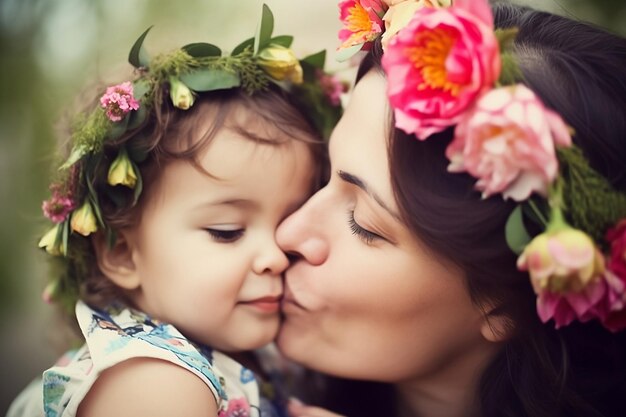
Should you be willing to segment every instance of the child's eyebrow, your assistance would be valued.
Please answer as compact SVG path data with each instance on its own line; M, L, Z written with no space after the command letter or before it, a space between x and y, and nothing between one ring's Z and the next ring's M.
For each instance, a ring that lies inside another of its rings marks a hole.
M196 206L197 209L199 209L216 206L234 206L239 208L248 209L255 209L259 207L259 203L253 200L240 198L229 198L221 200L206 200Z

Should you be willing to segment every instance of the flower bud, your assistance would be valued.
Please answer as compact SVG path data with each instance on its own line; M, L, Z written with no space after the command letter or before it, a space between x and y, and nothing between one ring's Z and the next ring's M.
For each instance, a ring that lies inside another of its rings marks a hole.
M107 179L109 184L113 186L121 184L130 188L134 188L137 181L137 175L125 149L123 147L119 152L117 157L110 166Z
M266 72L269 76L278 81L287 80L295 84L301 84L303 81L303 71L298 60L292 50L283 46L275 44L271 44L258 54L258 63Z
M170 97L172 102L174 106L180 109L185 110L189 109L194 104L195 98L194 93L190 90L188 86L177 78L172 76L169 77L170 89Z
M57 241L57 237L59 233L60 224L55 224L55 226L51 229L42 237L38 243L38 247L43 248L50 254L54 256L57 256L61 254L61 250Z
M593 241L586 233L569 227L541 234L534 238L527 246L518 260L517 265L519 269L529 271L533 288L537 294L547 291L555 293L580 292L590 283L600 278L605 271L603 256L595 246Z
M81 207L75 211L73 213L71 217L71 229L84 236L87 236L93 232L97 231L97 221L94 214L92 207L88 200L86 200Z

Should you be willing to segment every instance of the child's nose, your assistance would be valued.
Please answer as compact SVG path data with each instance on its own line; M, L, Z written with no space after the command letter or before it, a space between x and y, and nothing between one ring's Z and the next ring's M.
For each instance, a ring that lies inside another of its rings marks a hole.
M265 274L276 275L280 275L286 270L289 265L289 260L287 256L278 246L276 242L273 239L265 244L254 261L253 266L254 272L259 275Z

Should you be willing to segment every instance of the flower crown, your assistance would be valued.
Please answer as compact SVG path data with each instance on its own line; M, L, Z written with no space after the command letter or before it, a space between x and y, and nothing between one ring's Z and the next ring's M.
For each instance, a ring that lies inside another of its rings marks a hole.
M543 323L553 319L557 328L578 320L582 322L597 319L610 331L626 329L626 195L612 188L606 179L592 169L579 148L572 143L571 131L559 115L546 107L535 93L517 81L523 78L510 49L517 30L495 30L492 13L486 0L455 0L452 6L448 0L345 0L339 3L344 27L339 33L341 41L339 58L344 59L363 49L380 36L384 51L382 66L387 76L389 101L394 111L396 127L423 140L450 127L454 127L454 136L446 151L449 172L466 172L478 179L474 187L486 198L498 193L519 203L508 219L505 229L508 246L518 255L517 268L529 273L533 289L537 295L537 311ZM543 226L544 232L531 239L524 226L524 216Z
M71 243L98 230L102 230L111 246L115 239L115 233L102 216L99 196L94 186L96 176L106 176L106 196L118 205L125 205L123 197L131 194L129 206L135 205L142 191L142 180L138 164L147 158L149 152L133 146L133 135L138 133L168 95L174 107L183 111L193 106L196 96L203 92L240 88L249 94L265 90L272 82L288 92L307 113L321 137L326 138L342 114L340 97L347 85L324 71L325 50L298 61L290 47L294 37L285 35L272 37L274 18L269 6L263 5L262 18L255 37L246 40L234 48L230 55L224 55L218 46L207 43L192 43L170 53L151 58L142 45L151 27L141 35L131 48L128 59L135 68L136 78L108 88L100 98L98 107L83 115L71 131L72 149L68 158L60 167L61 180L51 184L51 197L42 203L43 214L55 224L40 240L38 245L52 255L80 260L83 255L80 247ZM51 283L44 292L44 299L75 298L77 289L76 278L61 277ZM117 157L110 163L104 152L105 143L108 148L117 148ZM115 144L124 135L132 137L122 145Z

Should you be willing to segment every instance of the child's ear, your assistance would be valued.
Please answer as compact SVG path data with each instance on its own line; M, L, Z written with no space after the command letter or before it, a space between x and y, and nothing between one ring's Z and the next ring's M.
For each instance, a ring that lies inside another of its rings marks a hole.
M119 287L128 290L133 290L138 288L141 283L133 257L132 233L127 231L118 231L116 240L111 248L101 232L95 237L93 242L96 254L98 266L102 273L110 279L115 284Z

